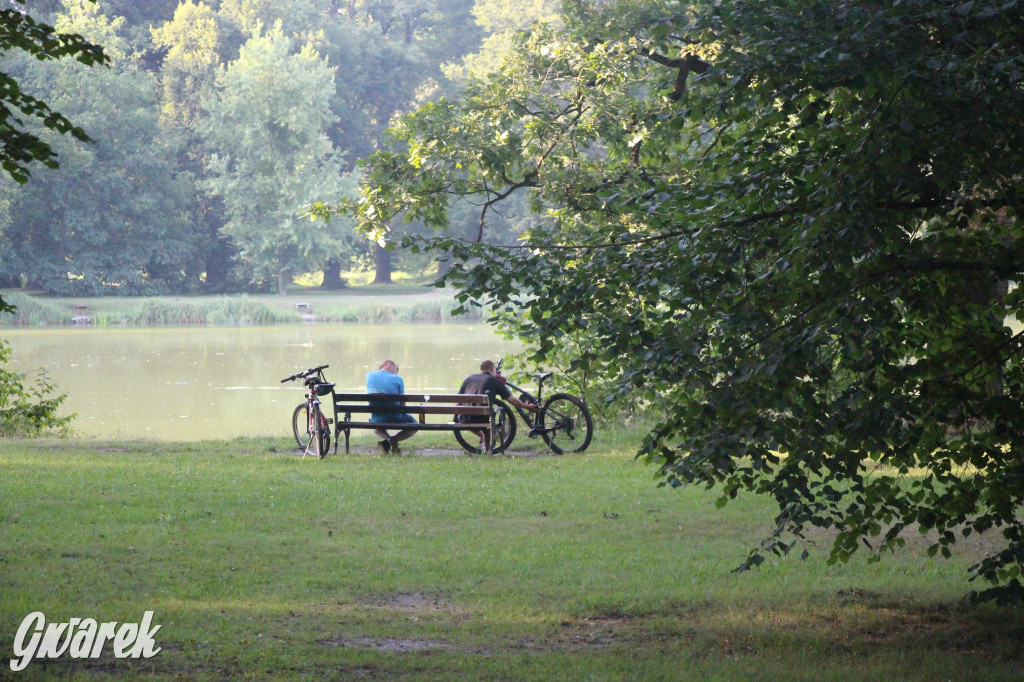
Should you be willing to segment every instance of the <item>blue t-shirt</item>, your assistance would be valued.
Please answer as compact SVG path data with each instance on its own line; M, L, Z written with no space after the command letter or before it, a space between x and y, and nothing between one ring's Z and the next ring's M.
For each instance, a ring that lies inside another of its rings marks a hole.
M400 394L405 393L404 380L397 374L381 369L366 373L366 385L368 394ZM415 422L415 418L408 414L391 414L371 413L370 422ZM398 401L381 404L400 405Z

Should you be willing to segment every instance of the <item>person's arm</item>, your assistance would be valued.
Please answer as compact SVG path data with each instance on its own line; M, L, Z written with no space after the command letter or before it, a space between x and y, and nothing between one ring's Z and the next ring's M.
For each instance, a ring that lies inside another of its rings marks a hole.
M509 402L516 406L529 411L537 411L537 405L532 402L525 402L521 401L514 397L509 397Z
M498 394L505 400L515 406L530 411L537 411L537 405L531 402L524 402L515 397L504 383L497 382L500 387Z

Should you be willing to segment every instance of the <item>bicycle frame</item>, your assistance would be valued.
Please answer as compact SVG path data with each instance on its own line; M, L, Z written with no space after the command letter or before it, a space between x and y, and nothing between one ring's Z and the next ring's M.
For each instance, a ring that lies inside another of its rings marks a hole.
M529 436L534 437L543 433L549 433L556 430L556 427L544 428L537 425L542 421L540 417L543 412L543 385L545 380L553 375L549 372L534 375L538 380L537 394L534 396L524 389L510 382L505 379L505 385L512 390L516 391L527 396L537 405L537 412L532 412L508 403L510 407L514 408L529 428Z

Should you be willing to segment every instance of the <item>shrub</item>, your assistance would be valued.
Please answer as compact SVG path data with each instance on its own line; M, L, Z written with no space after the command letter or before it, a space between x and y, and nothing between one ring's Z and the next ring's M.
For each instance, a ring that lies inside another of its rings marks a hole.
M5 367L11 357L11 349L7 343L0 339L0 436L67 435L74 415L63 417L57 416L57 411L66 398L66 394L53 395L56 388L50 381L45 369L37 369L34 383L28 383L28 373L19 374L12 372Z

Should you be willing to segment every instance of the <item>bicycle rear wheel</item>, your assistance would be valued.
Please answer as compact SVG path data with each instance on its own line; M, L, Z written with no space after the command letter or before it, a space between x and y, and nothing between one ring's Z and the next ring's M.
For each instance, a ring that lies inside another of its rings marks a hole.
M499 453L507 451L515 437L517 426L514 414L509 405L497 400L493 405L496 434L496 443L492 448L492 453ZM482 454L482 449L477 445L478 437L470 431L454 431L455 438L466 451L475 454Z
M541 435L551 450L557 454L583 452L590 444L593 433L593 422L588 409L578 397L563 393L559 393L551 396L546 400L539 416L539 424L542 430Z

